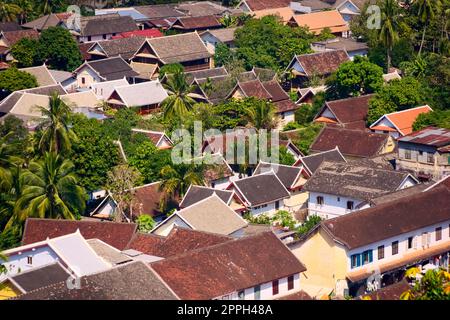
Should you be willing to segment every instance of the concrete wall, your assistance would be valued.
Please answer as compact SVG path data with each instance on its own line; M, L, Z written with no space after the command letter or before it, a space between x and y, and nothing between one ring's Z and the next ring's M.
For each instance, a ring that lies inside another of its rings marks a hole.
M86 66L85 65L77 74L77 87L80 88L89 88L92 84L100 82L102 82L102 80L93 70ZM82 79L84 78L85 79L85 83L83 85Z

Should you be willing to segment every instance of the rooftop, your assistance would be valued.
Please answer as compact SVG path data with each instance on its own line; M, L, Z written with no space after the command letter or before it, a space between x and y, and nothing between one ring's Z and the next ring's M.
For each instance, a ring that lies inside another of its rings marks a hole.
M448 146L450 143L450 131L449 129L433 127L428 127L421 130L410 134L400 138L399 141L401 142L417 144L431 146L441 148Z

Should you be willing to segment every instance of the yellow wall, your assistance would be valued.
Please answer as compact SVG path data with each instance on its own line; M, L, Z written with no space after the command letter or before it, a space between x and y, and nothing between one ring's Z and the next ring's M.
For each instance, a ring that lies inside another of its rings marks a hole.
M4 300L18 296L20 293L20 291L15 288L9 281L0 284L0 300Z
M395 147L395 143L394 139L390 136L385 146L383 152L382 150L383 155L385 153L390 153L394 151Z
M307 270L302 278L302 283L308 285L334 289L337 281L341 279L345 279L347 268L347 258L345 249L340 245L334 242L328 234L320 227L308 239L291 249L295 256L306 266Z
M241 99L245 98L245 97L240 89L237 89L233 95L232 94L232 98L234 98L238 100Z

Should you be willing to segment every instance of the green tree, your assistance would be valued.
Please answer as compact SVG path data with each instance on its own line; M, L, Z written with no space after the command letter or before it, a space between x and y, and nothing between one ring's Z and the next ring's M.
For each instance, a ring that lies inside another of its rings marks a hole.
M162 109L164 114L164 118L168 120L180 119L188 113L192 108L195 103L195 101L191 98L189 94L193 91L193 87L188 84L186 80L186 75L178 71L177 72L169 76L166 84L164 85L169 94L169 95L161 104Z
M4 273L6 274L7 270L5 265L4 267L4 263L7 262L8 259L6 255L5 255L0 252L0 275Z
M231 129L240 126L244 126L248 124L247 116L247 111L252 105L250 98L246 98L241 100L232 99L216 106L215 105L215 110L214 115L216 119L214 123L214 127L221 130Z
M310 146L321 130L323 126L323 125L315 123L311 124L298 130L295 132L295 136L292 140L295 145L300 149L303 154L308 154Z
M21 196L16 203L15 212L17 216L17 221L25 221L27 217L74 219L84 212L87 197L83 188L78 185L78 180L74 173L74 167L73 163L52 152L46 152L41 160L31 162L28 170L24 171L24 182L25 186Z
M216 66L225 66L230 63L234 60L237 59L235 52L231 49L225 44L221 43L218 43L215 49L214 61Z
M35 65L37 50L38 44L39 42L37 40L28 38L23 38L11 47L11 53L17 61L19 67L30 67Z
M16 91L31 88L37 87L38 85L36 77L26 72L18 70L17 68L10 68L0 73L0 88L10 93Z
M220 23L226 28L236 27L237 26L239 22L237 17L235 16L229 15L225 15L225 16L219 19Z
M312 229L323 220L323 219L316 215L310 215L312 216L308 216L305 222L297 229L297 233L300 235L303 235L307 233Z
M34 11L33 4L31 0L14 0L15 4L20 8L20 11L18 16L19 24L24 24L28 21L28 17L32 15L33 15Z
M424 25L423 29L421 42L418 55L420 56L424 45L427 27L434 18L440 6L440 0L417 0L413 3L417 8L417 12L420 22Z
M169 75L174 74L178 72L184 72L184 68L182 65L178 63L173 63L175 64L167 64L161 67L159 71L159 79L162 79L166 74Z
M7 1L0 1L0 21L3 22L8 22L15 21L21 10L20 7L15 4L10 3Z
M413 130L415 131L420 130L429 126L433 126L437 127L450 129L450 109L445 110L435 110L428 113L420 114L415 121L413 125Z
M289 153L287 148L284 146L280 146L279 149L279 163L285 165L293 165L296 161L294 157L291 153Z
M164 166L161 170L161 181L160 190L164 192L168 196L172 198L183 197L187 190L191 184L196 185L203 185L202 173L203 169L201 166L196 166L185 164L177 164L175 165L168 165ZM168 199L163 199L161 200L165 201Z
M51 68L59 70L72 71L81 65L82 61L82 57L77 44L70 32L68 30L61 27L50 27L47 29L42 31L40 36L39 43L37 50L37 55L39 62L46 62Z
M154 227L156 223L155 222L152 217L152 216L145 214L141 214L137 219L138 228L140 232L145 233L149 233Z
M247 115L249 123L250 123L257 129L265 129L269 130L275 128L277 124L275 117L275 106L270 102L263 99L258 99L251 97L248 102L250 102L251 106L247 111Z
M358 96L373 93L383 86L383 72L382 68L370 62L367 58L358 56L352 61L346 62L340 65L338 69L327 81L328 88L327 91L327 100L337 99L341 99L354 96Z
M378 37L379 41L383 44L386 50L387 63L386 70L388 71L391 66L391 55L393 47L399 38L398 34L400 27L400 23L399 6L396 0L383 0L381 3L381 27L378 31Z
M420 82L414 78L406 77L400 80L389 81L389 84L382 87L369 102L368 123L371 124L385 114L407 109L417 106L423 102L423 96Z
M400 297L401 300L450 300L450 273L443 269L438 270L429 270L425 273L421 279L416 281L413 288L403 293ZM419 268L412 268L407 271L405 275L407 278L416 279L416 275L421 273Z
M155 145L148 140L141 144L137 147L136 152L134 156L130 157L128 161L130 165L136 168L141 174L144 179L144 183L149 183L157 181L161 178L161 169L165 166L171 163L170 150L158 150Z
M70 127L70 123L72 114L69 106L63 102L56 92L50 96L48 109L39 105L38 107L45 119L40 125L40 130L42 130L42 135L39 144L39 149L43 152L48 151L57 153L70 151L72 142L77 140L76 135Z

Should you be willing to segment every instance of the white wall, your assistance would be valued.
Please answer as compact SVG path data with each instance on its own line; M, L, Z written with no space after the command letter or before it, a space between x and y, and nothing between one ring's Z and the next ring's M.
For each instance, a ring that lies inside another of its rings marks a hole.
M82 36L78 37L78 41L81 43L91 42L95 42L105 40L109 40L112 38L113 34L106 34L106 38L102 35L91 36L91 37L90 41L89 39L86 35L86 37Z
M284 127L287 123L295 121L295 110L291 110L291 111L284 112L281 114L279 114L279 128L280 128ZM284 118L281 117L284 116Z
M33 269L56 262L58 259L57 255L50 247L46 246L36 248L26 251L22 251L21 254L17 253L9 256L8 261L4 263L7 269L7 275L12 276L18 273ZM32 258L32 263L30 266L27 261L29 256L33 257ZM0 281L5 277L5 275L0 276Z
M429 233L430 244L430 248L436 245L440 245L446 242L450 242L449 229L450 220L446 221L446 222L419 229L412 232L406 233L365 246L351 250L347 252L347 271L354 271L372 265L374 266L401 259L405 254L409 254L415 251L420 251L424 248L428 248L428 246L422 247L422 234L425 232ZM373 256L373 262L356 268L351 269L351 256L365 251L368 250L373 250L372 254ZM435 228L440 226L442 227L442 240L435 242ZM392 256L392 242L399 241L398 248L398 254ZM378 261L378 247L384 244L384 258ZM408 237L414 237L412 249L408 249ZM414 244L416 241L416 248L414 248Z
M390 121L385 118L384 118L375 126L382 126L389 127L393 129L397 130ZM398 138L400 135L398 131L393 132L389 131L388 134L394 138ZM384 133L383 131L379 130L373 130L374 132L379 133Z
M92 84L101 82L103 81L93 70L86 66L77 72L77 87L80 88L87 88L91 87ZM83 76L85 78L85 82L83 85L82 80Z
M284 201L283 200L279 200L279 209L275 209L275 202L270 203L262 207L255 207L249 208L250 213L254 216L259 216L257 215L265 214L270 216L274 214L279 210L285 210L284 203Z
M356 210L356 209L363 201L356 199L345 197L314 192L310 192L309 197L308 203L308 207L309 215L317 215L325 219L329 219L344 215ZM354 201L353 210L347 210L347 201ZM321 195L324 199L323 205L317 205L317 197ZM365 205L357 209L359 210L364 209L369 207L369 205Z
M213 181L211 181L211 183L210 187L213 187L215 189L221 190L225 190L230 184L230 178L227 177L227 178L218 179ZM214 187L212 185L212 183L214 183Z
M178 226L189 229L193 229L185 223L182 219L175 215L172 216L172 217L163 224L157 227L152 233L162 236L167 236L170 232L175 226Z

